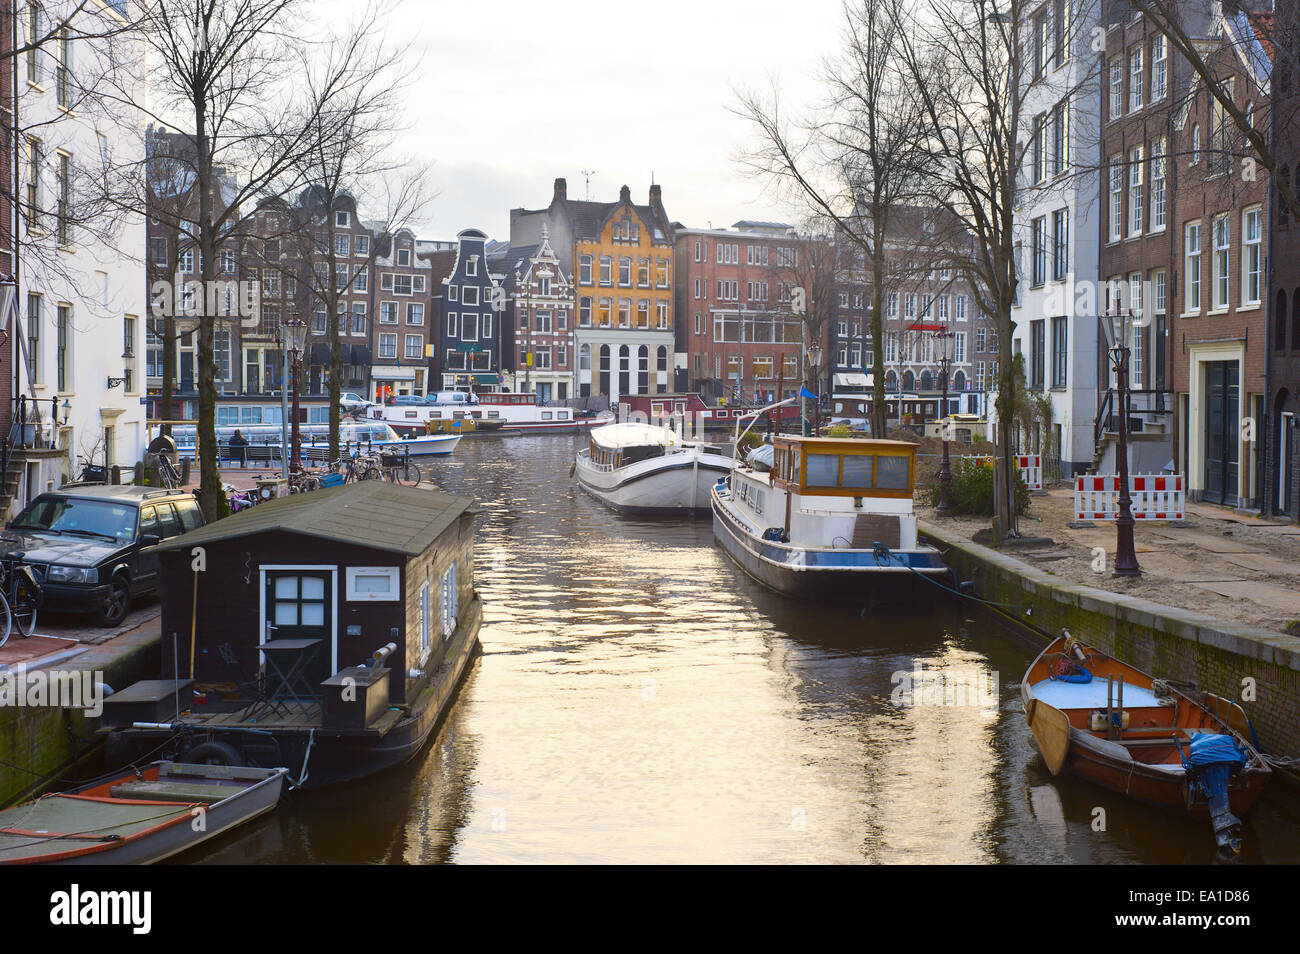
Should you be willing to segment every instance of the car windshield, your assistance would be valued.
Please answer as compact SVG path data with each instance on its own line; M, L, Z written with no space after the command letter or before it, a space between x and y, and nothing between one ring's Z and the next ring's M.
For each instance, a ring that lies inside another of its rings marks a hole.
M121 542L129 542L135 535L137 510L134 506L107 501L58 496L42 496L27 507L11 524L12 528L104 537Z

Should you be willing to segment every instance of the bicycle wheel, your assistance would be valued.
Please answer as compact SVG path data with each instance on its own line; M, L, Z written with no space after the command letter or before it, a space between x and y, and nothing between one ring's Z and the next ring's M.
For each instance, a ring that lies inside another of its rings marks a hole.
M11 612L13 623L24 638L31 636L35 628L37 615L41 600L40 594L31 592L30 586L27 580L20 575L16 587L15 600Z
M9 605L2 592L0 592L0 648L5 645L12 631L13 625L13 620Z
M412 462L408 461L403 468L399 469L399 481L405 485L414 487L419 485L422 478L421 472L418 466Z
M369 465L362 473L359 479L364 480L382 479L383 475L382 471L374 465Z

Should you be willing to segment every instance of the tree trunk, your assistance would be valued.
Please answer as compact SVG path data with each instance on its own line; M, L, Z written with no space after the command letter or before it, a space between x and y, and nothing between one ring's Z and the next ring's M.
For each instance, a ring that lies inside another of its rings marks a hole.
M883 313L885 265L880 235L873 244L875 251L872 258L873 292L871 325L872 343L872 393L870 431L873 438L884 439L888 438L888 416L885 394L883 341L884 337Z
M200 471L200 502L207 522L215 521L220 515L219 499L222 491L217 455L218 451L215 429L215 408L216 400L214 346L214 316L207 314L207 290L215 279L217 238L213 220L213 184L215 179L209 143L206 134L206 113L204 100L196 97L195 106L198 147L196 167L199 192L199 213L200 287L199 291L197 359L198 415L196 446Z

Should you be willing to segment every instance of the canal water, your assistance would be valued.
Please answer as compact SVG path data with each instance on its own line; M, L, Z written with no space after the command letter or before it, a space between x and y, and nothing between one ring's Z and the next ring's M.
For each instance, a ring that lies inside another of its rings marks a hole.
M1035 648L960 602L941 595L905 614L864 616L858 609L788 601L752 583L713 542L710 520L638 520L613 513L579 490L568 474L581 437L465 438L453 456L425 468L437 487L475 497L484 509L478 528L476 580L484 601L483 650L434 742L414 763L353 786L294 796L268 818L188 859L218 863L803 862L938 863L1211 863L1214 853L1209 826L1139 806L1078 781L1051 778L1031 745L1017 686ZM1293 802L1269 798L1249 821L1246 861L1300 862L1300 813Z

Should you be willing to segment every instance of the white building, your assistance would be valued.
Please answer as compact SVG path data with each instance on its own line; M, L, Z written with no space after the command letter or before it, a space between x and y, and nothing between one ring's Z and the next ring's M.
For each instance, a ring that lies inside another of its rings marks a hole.
M1098 382L1098 329L1096 315L1098 264L1097 106L1099 94L1095 55L1087 48L1093 27L1099 22L1096 4L1074 5L1065 23L1060 22L1061 3L1045 0L1032 15L1026 44L1028 81L1032 84L1025 101L1022 141L1028 143L1016 216L1019 256L1019 303L1012 309L1013 351L1023 355L1028 389L1050 395L1053 415L1050 434L1021 435L1020 451L1027 453L1047 452L1049 442L1058 449L1064 476L1084 471L1093 461Z
M137 34L123 33L108 39L83 39L84 34L103 34L106 24L126 22L115 4L92 1L76 14L71 28L18 59L19 150L18 227L21 237L17 298L21 341L17 342L18 393L36 401L46 442L60 452L27 469L16 503L20 504L64 475L80 473L82 458L128 470L140 459L147 444L142 355L146 317L145 220L141 214L100 214L103 190L123 168L139 168L145 152L141 117L98 99L98 80L107 65L140 64L144 48ZM42 36L78 5L72 0L54 0L41 5L22 5L18 27L24 36Z

